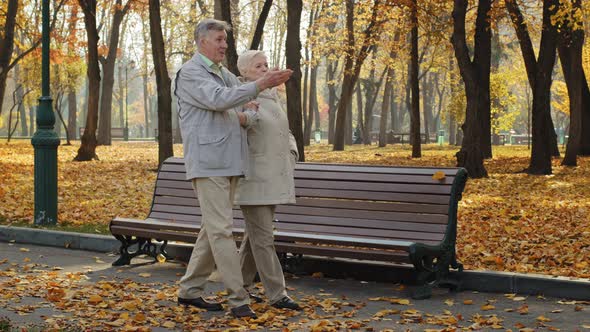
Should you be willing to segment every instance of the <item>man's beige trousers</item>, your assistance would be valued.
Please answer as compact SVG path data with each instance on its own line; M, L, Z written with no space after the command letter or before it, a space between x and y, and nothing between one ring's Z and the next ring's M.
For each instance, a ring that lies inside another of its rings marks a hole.
M241 205L241 207L245 220L245 232L243 241L240 248L240 257L242 273L246 287L250 287L254 280L256 272L258 272L268 298L271 304L283 298L286 294L284 277L281 265L275 250L273 232L274 205L252 206Z
M238 177L210 177L193 179L193 187L197 193L202 214L202 227L198 235L185 275L181 278L179 288L179 297L190 299L201 297L205 297L203 293L209 276L216 266L228 293L228 301L231 308L250 303L249 296L244 287L237 247L233 235L233 214L232 209L235 190Z

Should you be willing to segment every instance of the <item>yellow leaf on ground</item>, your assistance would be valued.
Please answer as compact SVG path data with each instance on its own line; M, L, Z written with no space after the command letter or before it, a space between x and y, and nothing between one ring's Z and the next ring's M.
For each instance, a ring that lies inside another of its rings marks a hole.
M175 323L171 321L167 321L163 323L162 324L163 327L171 329L176 327L176 323Z
M486 311L492 310L495 309L495 306L494 306L490 304L485 304L487 305L483 305L481 308L481 310Z
M99 295L95 295L97 294L90 296L89 300L88 298L88 303L94 305L99 303L103 301L103 298Z

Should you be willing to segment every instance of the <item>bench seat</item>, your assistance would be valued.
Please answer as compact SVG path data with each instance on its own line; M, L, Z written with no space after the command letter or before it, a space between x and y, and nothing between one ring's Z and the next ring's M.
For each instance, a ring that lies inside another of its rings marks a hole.
M466 171L462 168L368 166L337 164L298 163L294 172L297 203L277 206L274 226L275 246L284 263L290 257L310 255L399 263L410 263L414 265L420 287L414 297L421 298L429 297L431 292L428 283L434 281L439 284L455 288L458 284L449 278L449 267L463 269L456 259L455 249L457 204L460 199L466 180ZM141 254L147 254L153 257L169 258L165 250L168 241L195 243L201 224L201 213L198 200L186 176L183 159L174 157L166 160L160 168L155 186L152 206L147 219L141 220L116 217L110 223L111 233L121 242L120 257L113 265L129 265L132 258ZM234 234L238 243L243 235L244 223L239 207L234 207ZM436 179L432 175L438 172L444 173L444 177Z

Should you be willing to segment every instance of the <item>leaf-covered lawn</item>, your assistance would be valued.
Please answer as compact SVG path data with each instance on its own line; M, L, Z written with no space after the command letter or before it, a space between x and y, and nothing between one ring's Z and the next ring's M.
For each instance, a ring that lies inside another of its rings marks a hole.
M526 146L494 148L494 158L486 162L489 178L469 181L459 207L458 256L467 268L537 273L590 278L590 158L579 158L579 168L559 167L560 159L554 159L554 176L530 176L520 172L528 165L529 151ZM157 145L153 143L133 143L115 142L113 146L96 148L100 160L87 163L73 162L78 146L59 146L59 222L61 227L89 230L104 231L110 219L117 215L135 218L145 218L150 207L157 166ZM33 207L33 150L29 141L0 143L0 219L6 223L32 223ZM409 145L383 148L359 146L349 147L343 152L333 152L328 145L315 145L306 149L306 160L317 162L401 165L455 166L455 147L423 146L423 159L412 159ZM175 145L175 155L182 155L182 145Z

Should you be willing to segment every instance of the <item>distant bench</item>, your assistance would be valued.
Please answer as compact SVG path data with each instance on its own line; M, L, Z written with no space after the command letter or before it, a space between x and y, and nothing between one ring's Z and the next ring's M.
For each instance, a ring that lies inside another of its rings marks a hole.
M388 144L403 144L410 143L411 139L411 133L405 133L388 131L386 134ZM379 140L379 132L371 132L371 141L375 142ZM420 133L421 144L426 144L426 133ZM436 134L432 135L432 133L429 137L431 143L437 141L437 137Z
M457 206L466 182L466 171L462 168L430 168L298 163L295 172L297 204L278 206L276 210L275 231L275 246L283 263L309 255L360 259L364 260L413 264L417 273L418 288L414 298L430 298L432 283L453 289L458 288L458 281L449 278L449 267L462 270L462 265L456 260L455 245L457 226ZM184 159L171 157L162 164L156 181L152 205L147 219L141 220L116 217L110 222L110 232L121 242L120 257L113 265L128 265L133 257L143 254L156 258L169 258L166 249L167 241L194 243L201 227L201 211L190 182L185 179ZM237 206L234 210L234 233L238 241L243 234L244 223L241 211ZM445 175L439 179L432 177L438 171Z
M125 137L125 132L126 128L111 127L111 138L114 139L124 139ZM81 138L84 133L85 129L85 127L79 127L79 137Z

